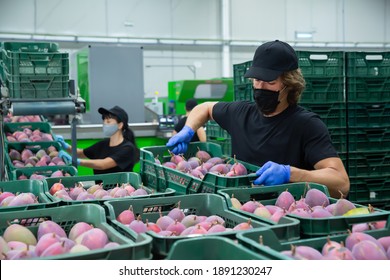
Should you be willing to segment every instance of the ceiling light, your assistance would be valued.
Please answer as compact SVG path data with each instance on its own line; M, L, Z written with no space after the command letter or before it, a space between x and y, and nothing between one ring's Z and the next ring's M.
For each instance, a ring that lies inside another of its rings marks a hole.
M3 39L31 39L32 36L29 34L7 34L3 33L2 35L0 32L0 38Z
M33 34L32 39L37 40L57 41L75 41L75 36L63 36L45 35L34 35Z
M221 41L213 40L195 40L195 44L200 45L221 45L222 43Z
M312 39L313 37L313 32L301 32L295 31L295 38L298 39Z
M156 44L158 42L157 39L138 38L119 38L119 43L128 43L145 44Z
M165 44L183 44L187 45L194 44L194 40L177 40L163 39L159 39L160 43Z
M77 37L77 41L82 42L103 42L112 43L116 43L118 42L118 38L106 37Z
M230 44L232 46L258 46L262 44L262 42L256 41L231 41Z

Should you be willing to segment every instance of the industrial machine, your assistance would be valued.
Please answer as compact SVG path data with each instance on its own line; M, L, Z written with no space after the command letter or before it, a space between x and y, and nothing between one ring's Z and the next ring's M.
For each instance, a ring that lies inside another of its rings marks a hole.
M168 83L168 97L169 101L167 107L168 115L185 115L185 104L188 99L193 98L197 99L199 103L207 101L233 101L234 97L233 79L227 78L215 78L217 79L201 80L186 80L172 81Z

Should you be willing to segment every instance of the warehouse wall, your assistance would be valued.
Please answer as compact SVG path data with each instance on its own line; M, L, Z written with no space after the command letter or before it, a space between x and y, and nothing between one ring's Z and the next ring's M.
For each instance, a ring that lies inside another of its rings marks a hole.
M390 41L390 0L384 0L272 0L230 0L230 38L222 38L222 0L66 0L0 0L0 33L52 34L57 35L132 37L139 38L158 38L228 40L248 40L261 42L278 38L294 43L296 49L300 49L300 42L295 37L295 31L313 32L313 38L302 42L319 42L338 43L343 42L366 43L383 43ZM203 79L223 76L222 46L151 45L145 44L144 49L144 88L146 97L153 96L156 90L163 97L167 95L167 82L171 80L190 79ZM231 65L252 59L255 46L243 47L230 46L230 59ZM60 42L60 47L72 53L88 44L84 42ZM71 60L71 77L75 73L73 60Z

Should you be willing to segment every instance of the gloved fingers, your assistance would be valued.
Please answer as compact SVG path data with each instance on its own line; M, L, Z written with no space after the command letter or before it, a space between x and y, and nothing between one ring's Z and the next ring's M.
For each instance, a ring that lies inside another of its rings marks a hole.
M61 141L62 140L63 142L64 139L62 135L54 135L55 142L56 141Z
M66 164L68 164L72 161L72 157L67 153L65 151L61 150L58 155L61 159L63 159Z
M186 143L182 142L183 143L179 143L170 151L176 155L185 153L187 149L187 145L188 146Z
M254 182L255 185L269 185L269 180L272 175L273 171L271 168L269 168L265 170Z
M265 170L266 170L272 166L273 164L273 162L271 161L266 162L259 170L257 170L256 174L257 176L261 176Z
M177 134L175 135L169 139L167 143L166 142L166 146L171 147L176 145L178 141L178 139Z

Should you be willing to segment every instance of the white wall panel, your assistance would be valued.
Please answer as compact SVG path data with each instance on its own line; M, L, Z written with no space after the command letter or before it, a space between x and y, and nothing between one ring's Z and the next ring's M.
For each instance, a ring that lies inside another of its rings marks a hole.
M168 81L190 79L208 79L221 77L221 52L216 48L212 51L197 51L197 49L185 50L181 47L176 47L169 50L149 50L145 49L144 60L144 84L145 94L148 98L154 96L154 92L158 91L161 96L167 96L168 90ZM199 67L195 68L195 73L189 69L195 67L195 64L199 64Z
M346 1L345 12L346 41L365 42L381 42L385 41L385 28L389 28L389 23L385 21L386 14L385 6L385 2L390 2L387 0L376 0L372 1L358 0L353 1ZM390 13L386 15L389 17Z
M17 32L30 33L34 33L34 1L30 0L0 0L0 32L7 32L12 33Z

